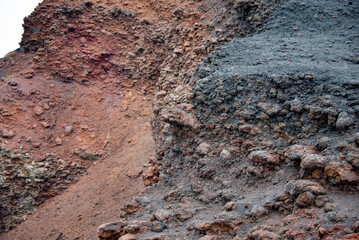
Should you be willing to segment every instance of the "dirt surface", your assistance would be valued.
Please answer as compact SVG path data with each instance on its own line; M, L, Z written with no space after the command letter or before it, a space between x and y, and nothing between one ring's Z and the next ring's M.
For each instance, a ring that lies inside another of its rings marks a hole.
M188 239L214 240L225 239L357 239L359 235L358 200L359 178L358 31L359 7L357 1L258 0L146 1L45 1L24 22L24 33L20 49L0 60L0 161L0 194L1 239L143 239L147 240Z
M180 92L165 104L155 102L156 108L153 129L156 141L158 161L161 166L160 181L147 190L136 203L144 209L118 220L124 227L114 234L114 239L121 235L125 239L134 233L130 227L138 221L143 221L137 239L340 239L348 233L352 239L358 238L358 185L359 181L358 154L358 66L355 60L359 45L357 36L358 3L337 1L309 1L294 0L281 2L259 31L242 38L237 38L212 52L199 63L187 86L187 97L180 99ZM106 240L106 227L116 229L115 223L99 226L99 236ZM239 1L242 10L250 7L250 1Z
M139 114L146 116L152 113L150 109L138 112L135 102L137 98L151 98L155 91L155 84L159 81L156 108L162 103L168 105L179 92L184 98L188 93L185 85L201 57L214 49L223 42L231 40L233 36L253 32L271 10L272 0L265 4L251 3L251 7L245 11L237 10L232 1L219 2L165 1L118 2L108 1L43 1L32 14L24 19L24 32L20 49L10 53L0 61L0 71L1 103L0 108L1 158L1 204L0 208L1 224L1 231L8 231L23 221L44 201L59 194L79 179L93 162L105 159L117 148L116 136L121 134L122 128L117 121L118 116L126 116L130 118ZM159 166L152 160L151 166L144 174L144 183L148 185L158 181ZM256 14L256 19L249 20Z
M24 219L24 214L17 217L15 213L25 214L32 212L34 208L47 199L57 195L78 179L93 162L100 161L112 155L114 151L122 147L122 139L127 130L126 121L133 123L136 117L149 118L151 114L151 96L146 96L141 92L134 89L126 89L114 87L112 82L106 81L101 84L88 86L76 83L65 83L52 78L47 74L39 73L29 79L20 74L7 76L1 83L2 99L1 109L3 110L1 126L2 134L11 132L11 136L1 138L2 148L2 186L1 191L2 207L2 227L8 230ZM27 59L14 58L16 60L25 64ZM139 127L145 124L146 118L143 123L138 123ZM135 106L134 110L128 106Z
M129 197L138 195L144 188L143 182L140 176L148 159L154 155L154 143L152 138L149 120L149 114L142 115L151 108L151 100L145 101L140 98L130 103L136 110L136 114L131 117L126 117L122 112L116 113L116 126L120 127L120 131L113 129L108 133L112 135L111 140L112 144L111 149L104 158L93 164L79 181L60 195L51 199L36 209L36 213L31 214L26 222L18 226L15 230L1 236L1 239L95 239L96 233L96 227L109 218L114 219L120 217L115 214Z

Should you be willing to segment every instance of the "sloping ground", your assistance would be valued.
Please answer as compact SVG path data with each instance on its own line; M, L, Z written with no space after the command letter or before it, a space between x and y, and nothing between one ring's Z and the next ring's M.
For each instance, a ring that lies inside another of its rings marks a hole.
M187 87L187 99L175 100L159 107L155 104L155 115L153 126L161 170L160 181L147 190L146 194L134 199L140 211L128 214L117 222L105 224L99 227L100 239L153 239L341 239L345 234L347 239L357 239L359 235L358 208L359 172L358 167L359 145L358 124L359 68L357 62L359 45L358 36L358 2L290 0L284 2L273 14L260 32L248 38L236 39L210 54L199 64Z
M1 107L3 111L1 125L3 136L1 146L1 174L2 178L1 191L1 205L3 220L2 228L8 229L21 220L21 214L32 211L33 207L47 199L58 194L76 180L79 173L83 173L93 162L104 158L120 144L111 140L116 138L113 134L123 130L115 124L129 99L119 95L113 90L104 89L105 83L102 87L98 86L88 87L74 83L68 84L52 79L47 79L43 74L38 74L30 79L18 75L8 77L1 83L2 99ZM107 124L116 126L109 129ZM18 218L11 217L19 214Z
M117 113L116 123L112 123L120 127L121 131L111 131L112 136L111 141L115 143L116 147L109 152L107 157L100 161L95 163L88 169L87 174L82 177L78 182L70 187L62 194L53 198L42 205L24 223L19 225L16 229L5 234L1 235L1 239L32 239L36 240L45 239L94 239L96 235L96 227L104 221L120 217L119 212L120 208L130 197L138 195L143 189L144 185L140 176L148 159L154 155L154 145L152 137L148 111L151 109L151 101L143 101L140 97L136 100L130 103L136 109L136 113L131 113L131 110L126 111L130 116L126 117L121 113Z
M232 0L174 1L44 1L24 23L25 31L20 50L1 60L1 132L2 136L1 215L5 232L22 221L26 213L32 214L27 221L0 237L6 239L93 239L97 237L108 239L247 239L338 239L347 234L358 237L358 132L358 2L332 0L315 2L303 0L277 1ZM67 188L88 168L89 172L62 194L46 202L32 213L37 205ZM153 147L148 124L153 93L152 132L156 143ZM139 178L142 170L145 185L155 184L144 189L143 193L125 202L129 197L138 195L144 188ZM156 158L150 158L147 171L141 168L156 149ZM95 234L99 222L116 221L102 225Z
M154 92L154 84L160 81L161 89L156 96L156 107L172 102L174 96L177 101L188 95L186 84L201 57L235 36L251 33L258 27L271 11L275 1L240 3L229 1L140 1L50 1L44 0L32 14L24 19L24 32L20 49L9 54L0 61L0 85L1 89L0 118L1 147L0 152L1 167L0 178L1 201L0 209L1 231L8 231L26 219L28 214L33 214L37 207L46 200L61 193L84 174L94 161L106 161L116 155L116 150L123 146L117 140L124 132L118 118L125 116L129 118L138 115L138 98L149 98ZM151 166L144 176L146 185L158 180L158 166ZM37 228L36 222L29 220L29 228ZM43 237L54 227L47 225ZM152 111L148 108L142 116L148 116Z

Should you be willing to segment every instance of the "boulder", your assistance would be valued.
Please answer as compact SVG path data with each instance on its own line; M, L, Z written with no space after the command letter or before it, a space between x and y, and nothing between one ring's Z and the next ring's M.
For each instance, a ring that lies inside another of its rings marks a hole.
M285 187L285 192L292 196L297 196L302 193L305 192L310 192L313 194L317 195L321 195L326 193L326 190L318 183L308 180L292 180L288 182Z
M290 146L287 150L286 155L289 159L293 161L297 161L301 160L303 156L307 154L311 154L314 153L314 149L311 147L304 146L302 145L297 144Z
M208 154L211 149L211 147L208 143L204 142L203 142L196 148L196 152L200 154L204 155Z
M119 240L136 240L137 239L136 235L132 234L127 234L123 236L118 239Z
M97 230L98 235L100 238L109 239L113 239L116 237L120 237L120 234L123 233L123 230L125 226L127 226L128 225L124 222L122 221L118 221L116 222L106 223L99 226Z
M81 159L86 160L94 160L92 161L99 160L101 158L102 154L100 153L93 153L88 151L90 150L86 149L80 148L82 149L78 149L73 152L81 158Z
M359 169L359 152L349 152L347 156L347 162L357 169Z
M161 209L157 210L157 211L153 213L153 217L159 221L162 222L166 220L172 216L172 213L169 211L164 209Z
M243 125L241 125L238 129L239 131L244 133L248 133L254 128L253 125L247 124Z
M277 165L280 163L280 159L275 155L266 151L253 151L255 152L251 152L249 156L249 159L254 162L259 163L273 165Z
M14 137L15 136L15 132L11 130L1 130L0 133L1 137L10 139Z
M33 112L38 116L42 115L43 113L44 112L42 107L40 106L36 106L33 108Z
M349 182L354 183L359 183L359 174L355 171L354 171L353 167L348 164L349 163L335 162L331 162L325 167L324 172L324 174L328 176L330 178L335 179L340 182L341 181Z
M319 139L317 143L316 144L316 148L317 146L318 150L322 151L326 149L328 147L329 143L331 140L331 139L327 137L322 137L324 138Z
M314 203L315 197L311 192L305 192L301 194L297 197L296 202L296 204L300 207L306 207L310 206Z
M252 216L258 218L264 216L268 214L268 210L262 206L258 205L255 205L251 210L251 212L250 212Z
M73 133L74 129L74 127L70 125L69 125L65 127L64 131L66 136L72 135L70 134Z
M315 154L308 154L304 155L301 161L300 167L305 170L307 169L312 170L318 168L323 168L326 166L327 162L326 158L322 156Z
M166 122L167 122L173 125L189 127L189 128L196 129L198 128L198 122L196 118L191 114L181 109L174 107L175 108L170 108L162 110L160 114L162 119Z
M338 117L336 123L336 127L338 130L342 130L352 125L353 125L353 120L351 116L346 112L341 112Z
M234 229L235 228L234 224L230 221L226 220L219 219L211 221L206 221L198 220L191 222L187 227L188 230L203 231L211 230L212 231L217 232L226 231L230 231Z
M270 231L263 229L256 229L256 227L250 230L250 231L247 235L248 240L249 239L260 240L264 239L269 240L278 240L280 239L279 235L271 231Z
M220 157L223 159L230 159L231 157L231 152L227 149L223 149L220 154Z

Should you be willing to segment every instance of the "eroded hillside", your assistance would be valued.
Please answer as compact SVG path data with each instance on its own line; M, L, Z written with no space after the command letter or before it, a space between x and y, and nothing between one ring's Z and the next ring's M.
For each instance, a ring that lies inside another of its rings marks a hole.
M279 1L234 0L170 1L45 1L24 21L24 32L20 51L9 53L0 63L1 191L0 211L2 231L7 232L23 221L29 219L1 237L7 239L179 239L339 239L346 235L348 240L358 238L359 225L358 218L359 149L358 114L359 81L358 72L358 1L311 1L301 0Z

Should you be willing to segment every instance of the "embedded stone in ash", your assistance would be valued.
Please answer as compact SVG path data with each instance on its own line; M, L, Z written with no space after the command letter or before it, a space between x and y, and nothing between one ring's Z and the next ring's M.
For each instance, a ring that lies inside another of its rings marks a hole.
M250 212L253 217L257 217L258 218L264 216L268 214L268 210L262 206L256 205L251 209L251 212Z
M315 197L311 192L305 192L301 194L300 194L296 200L296 204L301 207L307 207L313 205Z
M30 79L34 77L34 73L35 74L33 69L31 69L24 72L24 77L28 79Z
M55 144L58 145L62 145L63 144L63 140L59 137L56 137L55 140Z
M348 163L349 163L354 167L358 169L359 169L359 152L349 152L347 156L347 159Z
M118 8L114 8L108 11L112 16L116 18L121 16L130 17L135 17L136 15L135 13L128 11Z
M310 169L323 168L326 166L327 162L326 158L322 156L315 154L306 154L308 155L304 155L301 161L300 167L303 169Z
M79 149L73 152L81 158L81 159L88 160L99 160L102 155L101 153L92 153L90 152L86 149Z
M166 223L162 222L155 221L157 222L154 222L152 227L151 230L153 232L161 232L165 230L166 229L168 229L168 225Z
M347 182L358 183L359 181L359 174L349 165L345 162L331 162L325 167L324 172L324 174L328 176L330 179L334 179L337 181Z
M248 133L254 128L253 125L247 124L243 125L242 125L237 129L241 132Z
M274 115L278 114L278 113L281 109L281 108L278 104L274 104L264 103L262 102L258 104L259 109L260 108L266 113L270 116L274 116Z
M198 122L196 118L191 114L181 109L174 107L175 108L170 108L162 110L161 112L161 116L164 121L169 123L173 125L189 127L190 128L196 129L198 126Z
M342 130L353 125L353 120L351 116L346 112L341 112L338 117L338 118L336 122L336 128L340 130Z
M44 112L42 107L40 106L35 106L33 109L33 111L37 116L41 116L39 115L43 114L43 112Z
M292 196L297 196L302 193L307 191L312 193L316 195L321 195L326 193L326 190L318 183L308 180L292 180L288 182L285 187L285 192Z
M253 166L248 166L247 168L247 172L253 174L258 177L263 177L263 166L257 166L259 167Z
M211 149L211 147L208 143L204 142L200 144L196 149L196 151L200 154L204 155L208 154Z
M133 234L127 234L123 236L118 239L119 240L136 240L137 238L137 236Z
M120 235L123 231L124 227L128 225L125 222L121 221L117 221L117 222L106 223L99 226L97 230L98 236L106 239L118 237L120 237Z
M325 150L328 146L330 141L330 138L326 137L322 137L324 138L319 139L316 145L317 148L321 151Z
M200 172L199 177L202 178L210 178L215 175L216 171L214 167L208 166L204 167L203 167Z
M359 148L359 133L355 133L354 136L354 141L357 147L358 146Z
M352 228L352 229L355 233L359 233L359 221L358 221L356 222L355 222Z
M230 159L231 157L231 152L227 149L223 149L220 154L220 157L223 159Z
M181 208L176 210L175 209L174 216L174 217L181 221L182 222L183 222L193 217L196 212L196 209Z
M174 16L178 16L183 15L184 11L182 10L184 9L176 8L172 11L172 13Z
M172 213L169 211L164 209L160 209L156 211L153 215L154 218L161 222L165 221L166 220L172 216Z
M227 211L232 211L236 209L236 203L234 202L229 202L227 203L226 203L224 207L226 210Z
M289 147L286 153L286 155L290 160L295 161L301 160L304 155L314 153L314 149L310 147L305 146L297 144L296 144Z
M127 223L128 225L124 227L124 232L128 234L135 234L146 231L147 230L151 228L153 224L149 221L132 221Z
M70 125L68 125L67 127L66 125L64 132L65 130L65 135L68 136L72 133L73 133L74 129L74 127Z
M280 236L275 233L268 230L262 229L261 230L261 226L255 226L248 232L247 237L250 239L260 240L263 239L273 240L277 240L281 239L278 237Z
M15 132L11 130L1 130L0 133L1 137L10 139L14 137L15 136Z
M210 231L218 232L227 231L231 231L235 228L234 224L230 221L221 219L217 219L217 220L210 221L206 221L196 220L190 223L187 227L188 230L203 231L212 230Z
M278 165L280 162L279 158L275 155L266 151L253 151L255 152L251 152L249 156L249 159L254 162L273 165Z
M45 121L42 121L41 124L44 128L50 128L51 126L51 124Z

